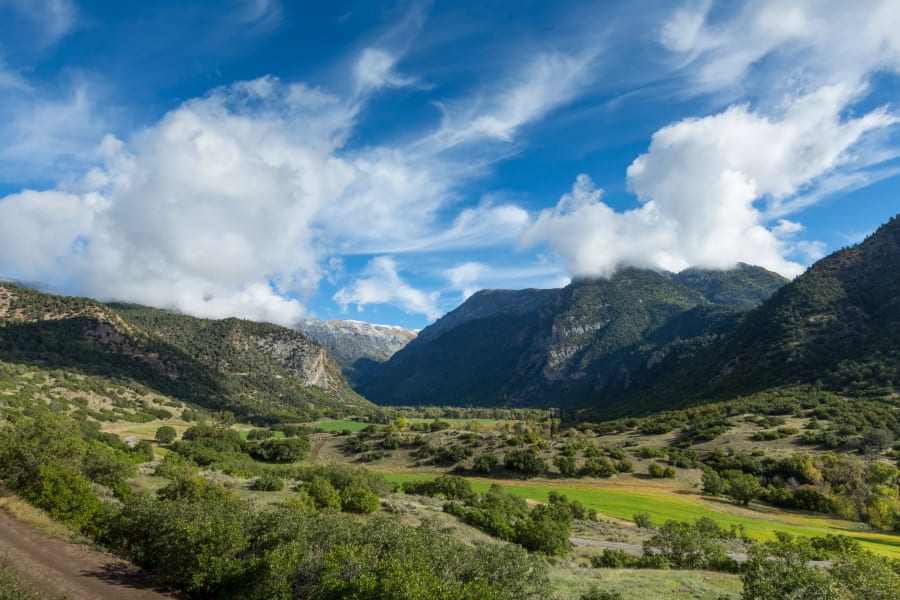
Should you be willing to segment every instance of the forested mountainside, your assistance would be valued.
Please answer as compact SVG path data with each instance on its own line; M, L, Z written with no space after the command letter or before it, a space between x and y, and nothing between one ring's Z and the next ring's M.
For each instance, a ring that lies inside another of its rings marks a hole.
M364 376L357 389L378 404L411 404L543 406L577 407L612 401L624 397L637 382L657 379L673 354L683 360L733 328L742 315L785 284L786 279L759 267L741 265L730 271L688 270L678 274L630 268L620 270L610 279L579 280L559 290L481 291L424 331L388 361Z
M231 411L244 416L276 414L280 412L302 416L312 410L326 407L337 410L372 406L349 388L337 365L324 350L297 331L278 326L236 319L206 320L135 305L103 304L90 299L46 294L9 283L0 283L0 362L74 368L88 374L135 381L161 393L210 409Z
M857 245L840 250L822 259L747 316L732 333L687 367L672 373L672 383L680 382L682 393L694 396L745 393L779 385L798 383L815 383L832 389L865 392L874 388L889 389L900 379L900 219L895 217Z

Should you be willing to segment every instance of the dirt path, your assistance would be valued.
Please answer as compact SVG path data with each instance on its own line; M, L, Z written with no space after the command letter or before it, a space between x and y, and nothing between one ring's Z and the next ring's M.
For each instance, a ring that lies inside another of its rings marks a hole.
M8 558L22 579L32 584L35 590L53 598L62 596L69 600L157 600L176 597L159 590L143 572L123 560L91 549L85 546L65 542L48 536L0 510L0 556Z
M315 442L309 457L308 462L315 463L316 460L321 449L326 442L327 438L328 437L323 436L315 438Z

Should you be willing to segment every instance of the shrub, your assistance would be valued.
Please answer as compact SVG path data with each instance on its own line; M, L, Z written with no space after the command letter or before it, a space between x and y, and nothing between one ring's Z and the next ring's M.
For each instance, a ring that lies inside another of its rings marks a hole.
M166 425L158 428L155 434L155 440L161 444L169 444L175 441L177 437L177 431L173 427Z
M358 484L354 484L343 489L340 494L341 504L341 509L345 512L361 514L369 514L376 511L380 505L380 500L378 496L366 487Z
M574 477L577 471L576 462L575 457L564 455L561 455L554 457L553 462L559 471L560 475L564 477Z
M308 482L303 485L303 489L308 493L315 503L316 507L322 510L334 510L339 511L341 508L341 499L339 493L329 481L320 476L315 476Z
M641 512L633 515L633 520L636 526L640 528L648 529L653 528L653 523L652 525L650 514L646 512Z
M488 474L496 470L499 463L498 458L492 454L481 454L474 459L473 468L474 471L479 473Z
M251 486L252 489L259 491L280 491L284 489L284 481L279 477L270 473L265 473L254 480Z
M623 596L619 592L602 590L595 586L592 586L589 590L580 596L580 600L623 600Z
M624 550L612 549L604 549L602 555L591 557L591 563L594 568L632 568L636 563L638 559Z

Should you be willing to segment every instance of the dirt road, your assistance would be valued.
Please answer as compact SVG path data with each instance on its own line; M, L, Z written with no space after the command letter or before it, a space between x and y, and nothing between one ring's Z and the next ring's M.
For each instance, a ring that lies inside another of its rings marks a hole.
M32 584L34 589L51 598L64 597L68 600L157 600L174 597L157 588L143 572L128 563L110 555L95 551L81 545L69 543L50 537L0 510L0 557L7 557L22 579Z

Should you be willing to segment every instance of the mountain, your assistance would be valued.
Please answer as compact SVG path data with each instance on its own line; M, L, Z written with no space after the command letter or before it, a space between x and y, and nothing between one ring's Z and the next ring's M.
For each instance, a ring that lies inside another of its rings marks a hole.
M835 389L851 389L857 392L872 388L892 388L900 379L900 218L894 217L858 245L840 250L822 259L747 316L734 332L715 346L708 354L676 374L683 382L683 388L695 395L704 394L742 393L790 383L815 383Z
M371 324L353 320L336 320L326 321L306 319L295 326L314 342L322 346L338 363L347 377L352 378L360 368L365 369L371 363L380 363L386 361L418 335L416 331L396 326Z
M507 406L581 406L618 399L640 381L656 379L669 356L689 357L718 336L732 329L743 314L787 282L784 278L758 267L741 265L729 271L688 270L678 274L630 268L620 270L610 279L579 280L560 290L487 290L476 293L462 305L426 329L387 362L362 377L356 389L378 404L427 404Z
M243 416L270 415L277 412L302 416L328 409L339 413L372 406L349 388L336 363L317 345L300 332L279 326L236 319L206 320L135 305L103 304L89 299L46 294L8 283L0 283L0 362L68 367L83 373L136 382L164 394L211 409L230 410Z

